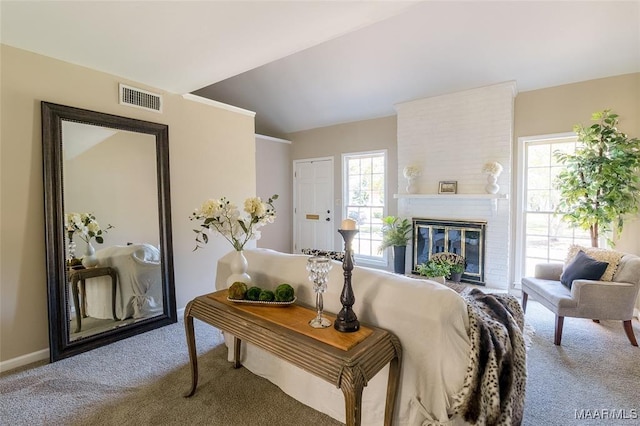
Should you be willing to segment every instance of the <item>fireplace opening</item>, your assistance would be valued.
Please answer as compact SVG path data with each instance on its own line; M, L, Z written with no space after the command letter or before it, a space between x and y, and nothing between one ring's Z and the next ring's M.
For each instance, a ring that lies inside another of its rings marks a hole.
M466 263L465 269L461 281L485 286L485 241L486 221L468 221L413 218L413 250L412 271L417 274L417 265L427 262L434 253L449 252L464 256Z

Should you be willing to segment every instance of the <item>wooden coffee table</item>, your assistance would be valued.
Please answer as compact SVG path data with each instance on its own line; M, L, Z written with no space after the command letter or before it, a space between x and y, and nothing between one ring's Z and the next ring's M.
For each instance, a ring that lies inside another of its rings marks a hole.
M396 336L385 330L375 327L362 325L359 331L351 333L340 333L332 327L324 329L314 329L306 323L316 315L315 310L298 304L282 307L263 306L235 303L227 300L227 289L197 297L188 304L185 310L185 326L192 376L192 386L185 396L190 397L195 393L198 380L197 359L193 319L196 318L234 336L234 368L240 368L240 350L242 340L251 343L340 388L344 394L347 426L361 425L361 408L363 387L386 365L390 364L387 388L384 424L391 426L401 370L401 345ZM333 321L336 316L325 315Z

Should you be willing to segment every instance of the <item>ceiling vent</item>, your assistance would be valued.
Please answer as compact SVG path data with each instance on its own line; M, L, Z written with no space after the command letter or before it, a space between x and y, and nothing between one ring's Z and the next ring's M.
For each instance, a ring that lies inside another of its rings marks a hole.
M121 104L156 112L162 112L162 98L161 96L147 91L122 84L119 84L119 103Z

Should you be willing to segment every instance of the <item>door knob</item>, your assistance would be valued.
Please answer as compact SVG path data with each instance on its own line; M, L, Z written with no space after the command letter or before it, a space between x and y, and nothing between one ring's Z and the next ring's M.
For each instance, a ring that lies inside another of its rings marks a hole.
M324 219L328 222L332 219L329 218Z

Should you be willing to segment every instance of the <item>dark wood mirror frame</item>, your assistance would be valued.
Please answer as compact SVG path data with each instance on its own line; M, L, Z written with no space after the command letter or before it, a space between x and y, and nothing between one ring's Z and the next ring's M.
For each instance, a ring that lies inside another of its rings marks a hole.
M168 125L160 124L41 101L42 123L46 261L49 320L50 361L52 362L114 342L137 334L177 322L172 246L169 165ZM156 146L157 185L163 305L162 314L127 326L101 333L71 342L67 313L69 304L65 251L63 171L62 121L69 121L151 135L155 136Z

